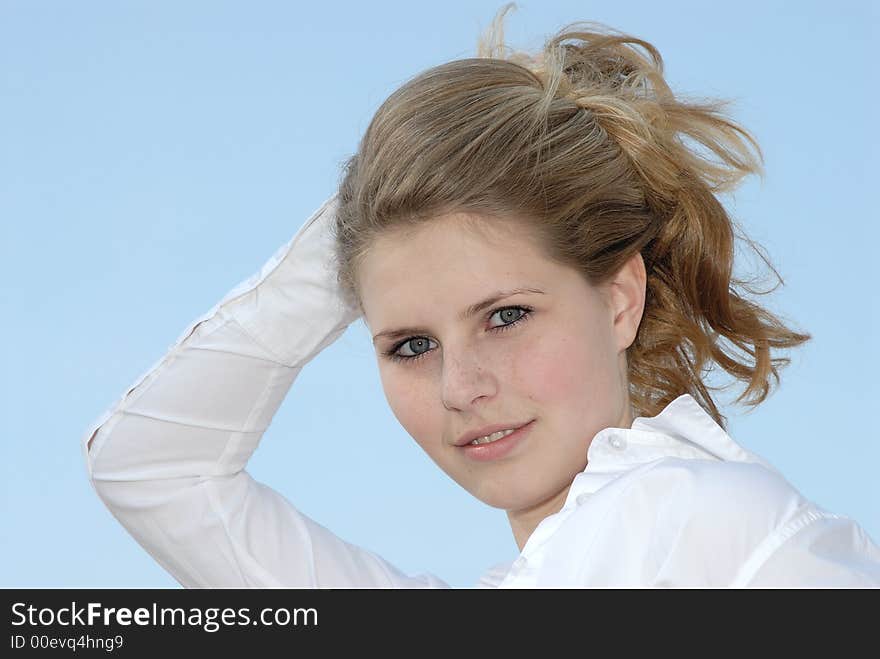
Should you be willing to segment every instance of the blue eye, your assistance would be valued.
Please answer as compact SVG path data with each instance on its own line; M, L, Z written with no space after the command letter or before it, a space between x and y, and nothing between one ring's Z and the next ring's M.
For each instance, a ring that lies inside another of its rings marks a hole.
M384 353L387 358L396 362L417 360L429 352L429 348L431 341L428 337L419 336L405 339ZM512 306L496 309L489 313L488 319L497 314L506 324L489 328L493 331L499 332L504 331L519 324L527 318L532 312L531 308L520 306ZM422 350L413 355L401 354L397 351L407 345L411 351ZM517 316L517 311L522 313Z

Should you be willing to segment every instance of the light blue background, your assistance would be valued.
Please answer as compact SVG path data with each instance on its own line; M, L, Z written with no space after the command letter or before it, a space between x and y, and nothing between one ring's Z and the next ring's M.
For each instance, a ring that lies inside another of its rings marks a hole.
M0 205L2 289L3 519L0 542L0 586L178 586L103 508L87 481L79 442L86 428L168 349L184 327L262 265L331 193L343 160L352 152L380 102L408 78L433 65L474 55L477 37L504 3L493 1L326 3L272 2L0 2ZM733 438L772 461L802 493L824 507L856 518L876 541L880 540L880 445L876 421L877 231L877 3L741 1L725 8L702 1L524 2L507 16L507 40L517 47L534 48L565 22L594 19L653 42L664 57L669 82L678 93L733 98L732 114L756 135L766 155L766 181L748 181L727 207L766 249L786 283L765 302L815 339L793 355L780 389L752 414L725 404ZM302 371L248 468L337 535L381 554L407 572L430 571L456 586L471 586L486 567L518 553L504 513L474 500L434 465L397 423L385 401L366 329L360 321Z

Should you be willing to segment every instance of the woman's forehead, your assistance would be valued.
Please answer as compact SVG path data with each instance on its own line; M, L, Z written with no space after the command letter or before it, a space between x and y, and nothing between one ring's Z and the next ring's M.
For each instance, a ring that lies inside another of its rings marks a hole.
M388 284L388 279L398 279L403 272L413 276L423 273L426 277L455 275L463 270L488 273L498 270L529 270L547 260L534 235L527 230L493 219L481 222L444 217L414 229L384 234L374 241L359 263L358 272L360 283L365 287Z
M531 232L515 229L511 224L489 220L477 232L463 227L460 219L446 217L433 224L427 224L416 232L410 231L382 237L360 265L358 276L363 309L368 318L376 322L426 309L435 309L437 302L463 308L479 298L496 292L530 288L563 294L567 291L581 293L584 282L580 272L547 257Z

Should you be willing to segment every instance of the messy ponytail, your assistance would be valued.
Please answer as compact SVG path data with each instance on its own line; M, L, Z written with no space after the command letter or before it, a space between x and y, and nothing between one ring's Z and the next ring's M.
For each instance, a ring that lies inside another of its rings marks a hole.
M812 337L790 330L775 316L742 294L763 294L732 275L735 237L753 247L782 283L771 264L733 221L715 194L733 190L748 173L762 175L761 148L748 132L721 114L727 102L678 100L664 81L662 57L652 44L592 22L570 23L548 39L538 55L508 50L503 41L503 18L514 3L506 4L478 45L477 58L457 60L429 69L405 83L382 104L343 173L335 231L339 278L344 293L360 305L356 269L376 237L392 228L415 224L452 211L529 220L549 257L577 269L593 285L605 284L637 252L644 258L647 274L644 314L636 336L626 353L631 404L640 416L654 416L681 393L691 393L722 427L725 423L704 380L714 363L746 386L736 401L755 406L763 401L789 359L770 352L800 345ZM703 147L718 160L704 157L687 140Z

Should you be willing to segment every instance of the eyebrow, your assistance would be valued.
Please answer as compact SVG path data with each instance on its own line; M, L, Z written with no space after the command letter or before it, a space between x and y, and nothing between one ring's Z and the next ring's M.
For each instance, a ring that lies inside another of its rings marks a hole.
M544 294L545 292L539 289L527 287L522 287L506 291L498 291L486 298L466 308L459 316L459 320L466 320L486 309L501 300L522 293L529 293ZM394 339L409 335L424 334L431 332L426 328L411 327L405 328L392 329L383 331L373 336L374 345L378 339L383 338Z

